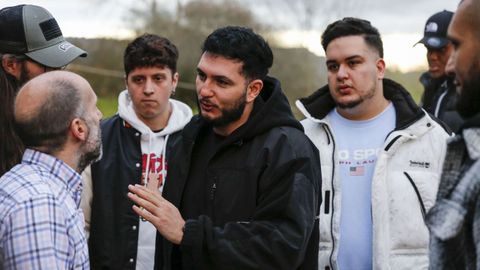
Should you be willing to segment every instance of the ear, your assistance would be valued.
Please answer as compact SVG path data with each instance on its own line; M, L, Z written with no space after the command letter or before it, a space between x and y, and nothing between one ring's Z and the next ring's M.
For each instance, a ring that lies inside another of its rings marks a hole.
M263 88L263 81L260 79L256 79L252 81L251 81L247 87L247 93L246 102L249 103L254 101L260 93Z
M70 126L69 128L72 135L76 140L81 141L86 141L88 137L88 128L84 120L83 120L79 118L74 118L70 124Z
M6 73L7 73L13 76L18 80L20 79L21 69L21 62L17 61L14 57L12 57L9 55L3 55L1 61L2 59L2 66Z
M179 81L179 73L177 72L175 72L172 77L172 86L173 84L172 93L170 94L174 95L175 93L175 91Z
M179 73L177 72L175 72L172 77L172 82L175 88L177 86L179 79Z
M386 66L385 62L383 58L378 58L376 62L377 74L377 79L379 79L380 80L384 78L385 74Z

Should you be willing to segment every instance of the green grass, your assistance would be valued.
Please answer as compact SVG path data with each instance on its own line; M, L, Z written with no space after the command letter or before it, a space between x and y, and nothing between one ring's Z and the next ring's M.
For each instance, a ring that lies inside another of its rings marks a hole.
M114 115L117 111L118 105L118 101L117 97L98 97L97 105L103 115L103 119Z

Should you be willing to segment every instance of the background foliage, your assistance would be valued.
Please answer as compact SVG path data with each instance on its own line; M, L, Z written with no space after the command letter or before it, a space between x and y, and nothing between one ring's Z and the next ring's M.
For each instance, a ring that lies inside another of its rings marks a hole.
M138 3L135 8L131 9L126 19L132 22L132 27L137 35L148 33L156 34L167 37L177 45L180 53L178 65L178 71L180 75L180 82L174 98L184 101L196 111L196 98L194 85L196 73L196 65L200 56L200 46L207 35L217 28L227 25L237 25L250 27L267 39L274 53L274 64L269 74L280 80L291 105L300 97L307 96L317 89L326 84L326 70L324 58L318 56L303 48L282 48L271 33L273 27L260 22L249 9L234 1L220 1L192 0L184 4L178 1L176 10L173 12L162 9L155 0L145 0ZM118 93L125 88L123 66L123 51L130 40L96 39L73 38L69 40L89 52L88 58L76 60L73 64L69 65L69 69L82 75L89 81L99 97L99 105L105 117L113 115L116 111ZM394 79L406 87L412 94L418 101L422 91L418 79L420 72L403 73L393 70L387 70L387 77ZM308 12L308 0L299 1ZM312 22L306 22L302 18L302 24L312 28ZM297 118L301 118L299 113L294 106L291 106Z

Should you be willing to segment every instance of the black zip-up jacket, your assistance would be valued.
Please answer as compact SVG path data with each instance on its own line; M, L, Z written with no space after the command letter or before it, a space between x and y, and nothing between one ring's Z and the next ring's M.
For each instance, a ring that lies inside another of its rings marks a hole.
M421 106L429 113L444 122L453 132L457 132L464 121L456 109L457 95L454 83L452 78L445 76L438 79L433 79L427 71L420 76L420 81L424 87L424 92L421 99Z
M264 87L254 104L254 108L248 121L223 140L204 170L208 176L208 186L215 189L214 196L208 201L210 214L187 220L181 245L172 248L172 244L164 240L156 242L164 249L163 257L157 256L156 266L162 264L165 269L316 269L318 252L318 210L321 199L320 194L321 178L318 151L305 135L299 122L294 118L287 100L280 87L280 83L274 78L267 77L264 81ZM165 198L178 207L186 208L199 206L182 204L182 194L186 186L198 177L189 173L192 153L196 141L203 130L213 128L200 117L196 115L182 132L182 137L174 147L169 164L169 172L163 194Z
M132 127L125 125L123 119L116 115L102 122L101 126L102 130L103 155L101 160L92 164L91 168L92 174L92 184L95 195L92 199L90 236L89 241L89 252L91 269L135 269L136 265L139 221L138 215L132 210L133 202L127 198L128 185L140 184L142 167L136 164L141 164L142 156L141 150L140 133ZM169 156L174 143L180 136L180 131L170 135L165 154Z

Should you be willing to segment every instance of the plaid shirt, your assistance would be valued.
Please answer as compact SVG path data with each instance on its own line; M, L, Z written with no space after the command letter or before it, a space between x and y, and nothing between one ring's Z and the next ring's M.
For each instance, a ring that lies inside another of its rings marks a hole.
M80 175L62 161L51 156L28 148L24 153L22 162L0 178L0 250L3 254L3 269L89 269L88 248L84 232L84 220L82 212L79 207L82 185Z

